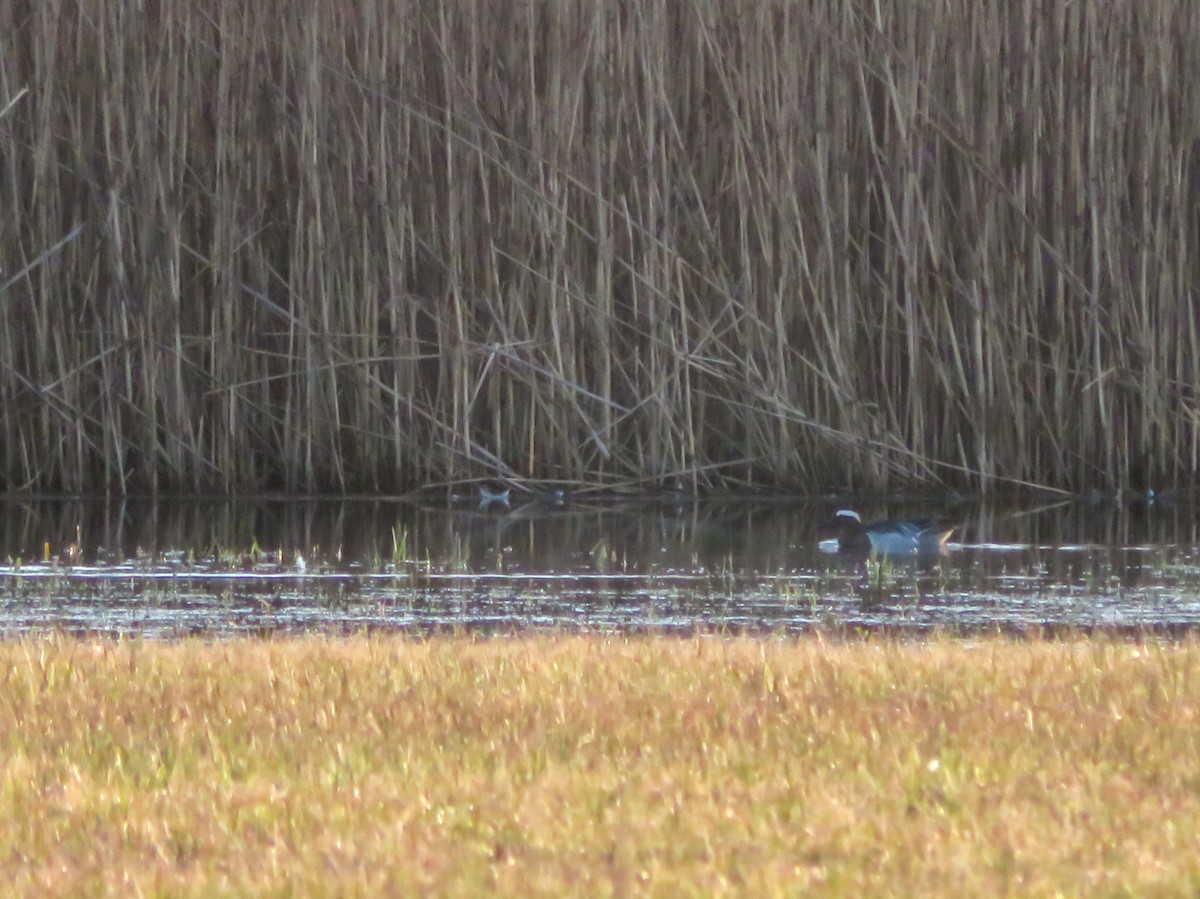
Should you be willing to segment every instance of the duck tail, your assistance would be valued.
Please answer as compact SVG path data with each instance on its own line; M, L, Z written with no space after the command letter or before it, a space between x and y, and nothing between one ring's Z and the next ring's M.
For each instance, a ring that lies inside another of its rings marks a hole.
M952 536L958 528L958 524L942 521L937 521L934 527L934 534L939 545L945 544Z

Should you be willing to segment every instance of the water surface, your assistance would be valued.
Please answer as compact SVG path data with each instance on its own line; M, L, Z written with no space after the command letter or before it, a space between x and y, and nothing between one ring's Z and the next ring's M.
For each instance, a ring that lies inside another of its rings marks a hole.
M815 527L842 503L753 498L696 501L661 496L634 500L552 498L481 505L475 498L421 502L366 500L160 501L0 500L0 631L9 635L50 630L170 637L193 634L469 629L519 631L525 629L790 632L819 628L977 631L1040 628L1189 630L1200 625L1200 517L1192 502L1090 502L1000 503L859 502L863 517L941 515L962 523L947 553L934 557L880 560L820 551Z

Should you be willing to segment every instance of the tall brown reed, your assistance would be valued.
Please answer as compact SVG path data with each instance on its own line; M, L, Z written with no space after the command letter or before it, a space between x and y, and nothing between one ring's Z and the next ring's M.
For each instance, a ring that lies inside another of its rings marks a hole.
M567 479L617 487L673 480L698 488L749 484L878 488L917 480L969 485L1157 486L1193 477L1199 452L1196 187L1200 184L1200 9L1187 0L1062 3L645 2L528 4L206 0L145 5L99 0L60 0L0 7L0 490L373 490L476 477Z

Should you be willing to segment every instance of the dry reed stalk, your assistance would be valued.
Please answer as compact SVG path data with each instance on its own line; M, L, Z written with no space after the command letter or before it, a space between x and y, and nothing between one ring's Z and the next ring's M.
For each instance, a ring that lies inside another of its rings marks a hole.
M1200 458L1195 180L1200 177L1199 10L1185 0L1155 4L903 4L618 3L512 8L461 0L430 10L389 3L169 3L152 11L98 0L63 1L0 14L0 346L0 488L135 491L386 489L486 476L608 485L863 487L944 481L991 490L1011 485L1143 487L1190 481Z

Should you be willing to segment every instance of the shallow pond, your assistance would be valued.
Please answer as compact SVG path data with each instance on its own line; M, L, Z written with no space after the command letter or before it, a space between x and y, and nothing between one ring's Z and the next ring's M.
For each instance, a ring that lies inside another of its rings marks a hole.
M794 632L813 628L976 631L1075 628L1187 630L1200 625L1200 509L1191 501L988 503L859 502L864 517L945 515L961 523L946 553L934 557L879 559L821 551L815 529L842 503L793 500L576 499L480 504L475 498L422 502L366 500L160 501L0 500L0 634L55 630L156 636L388 629L420 631L545 629Z

